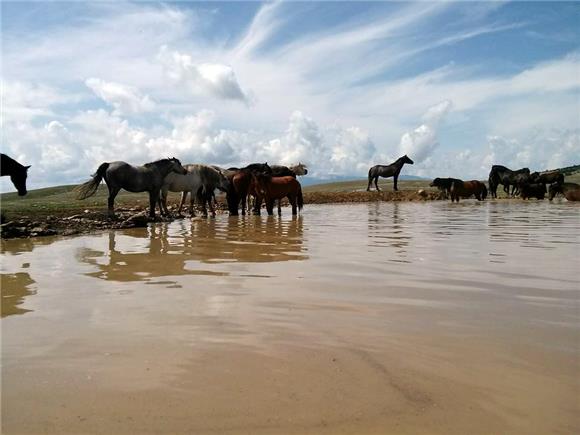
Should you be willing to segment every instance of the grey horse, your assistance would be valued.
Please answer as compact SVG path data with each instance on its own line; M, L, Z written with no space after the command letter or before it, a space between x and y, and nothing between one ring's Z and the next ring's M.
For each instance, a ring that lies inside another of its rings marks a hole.
M110 216L114 215L114 199L122 188L130 192L149 192L150 207L149 214L151 218L155 218L155 208L159 198L161 188L167 175L173 172L180 174L187 174L185 170L178 159L174 158L169 158L147 163L142 166L133 166L123 161L107 162L101 164L90 180L76 187L77 199L85 199L95 194L102 179L104 179L109 191L108 202L108 213Z
M184 166L186 174L169 174L165 179L161 190L160 203L160 208L163 214L170 214L167 205L167 197L168 191L177 192L182 192L178 213L180 214L189 192L191 194L189 210L190 215L195 216L193 207L196 198L201 203L204 216L207 216L206 202L208 203L212 216L216 216L213 205L214 192L216 188L225 192L229 189L229 181L224 170L216 166L212 166L200 164L189 164Z
M397 184L399 174L402 168L405 163L414 164L414 162L406 155L404 155L395 161L395 162L388 165L376 165L370 168L368 174L368 185L366 190L369 191L373 180L377 191L380 191L378 184L378 178L381 177L387 178L388 177L394 177L394 190L398 191Z

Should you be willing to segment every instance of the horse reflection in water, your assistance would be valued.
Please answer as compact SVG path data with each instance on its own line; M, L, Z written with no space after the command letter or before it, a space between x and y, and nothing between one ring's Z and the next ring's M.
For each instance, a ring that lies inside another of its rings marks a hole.
M79 261L93 265L97 270L86 274L101 279L124 282L133 281L148 281L154 284L177 284L171 277L189 275L227 276L232 270L227 267L227 263L259 263L302 260L307 259L306 249L303 245L303 222L301 216L288 221L271 218L264 220L257 217L243 220L233 218L225 220L193 221L190 225L162 224L150 226L145 230L110 231L109 236L108 252L94 250L83 248L76 254ZM140 244L137 239L142 239L147 244ZM167 278L159 281L154 278Z
M388 205L380 202L368 203L368 232L369 242L367 246L377 248L387 248L395 254L389 257L389 261L403 263L408 263L407 254L412 237L411 233L405 229L406 224L405 219L401 212L399 202L394 202Z
M36 294L36 289L30 287L36 283L27 272L10 273L0 273L0 293L2 298L1 309L1 317L19 314L23 314L32 310L20 306L24 303L26 297L32 295Z

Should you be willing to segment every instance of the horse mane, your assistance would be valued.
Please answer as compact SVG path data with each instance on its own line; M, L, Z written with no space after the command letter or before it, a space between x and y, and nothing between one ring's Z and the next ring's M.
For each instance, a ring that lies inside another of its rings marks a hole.
M156 166L157 164L166 163L164 162L169 162L173 159L168 158L164 158L151 162L149 162L142 165L145 167Z

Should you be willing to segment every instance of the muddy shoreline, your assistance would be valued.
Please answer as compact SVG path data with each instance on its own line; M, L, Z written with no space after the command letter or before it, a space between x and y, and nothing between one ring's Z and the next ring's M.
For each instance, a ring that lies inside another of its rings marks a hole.
M120 207L116 209L116 216L110 219L106 214L106 210L90 209L84 209L80 203L80 208L63 212L45 212L36 210L15 214L3 210L4 215L0 228L0 239L6 239L61 235L66 236L91 233L111 229L122 229L144 227L153 222L170 222L176 219L189 218L189 216L179 216L175 205L169 207L171 212L171 217L160 217L158 213L154 221L148 217L148 207L137 205L130 207ZM417 191L406 190L396 192L392 191L368 192L364 191L344 192L304 192L304 198L305 208L310 204L357 203L381 201L426 201L443 199L439 192L422 190ZM224 202L219 202L219 206L216 210L217 215L227 213L227 208ZM200 213L196 211L196 217L201 217ZM283 214L289 211L283 209Z

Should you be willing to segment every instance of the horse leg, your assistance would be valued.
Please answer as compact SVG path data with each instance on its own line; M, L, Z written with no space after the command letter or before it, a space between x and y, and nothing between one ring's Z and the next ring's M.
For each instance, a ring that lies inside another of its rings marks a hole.
M297 205L296 196L288 196L288 198L291 204L292 208L292 215L297 215Z
M246 213L247 199L247 195L242 195L241 202L242 200L242 215L244 215L244 217Z
M397 184L398 179L398 175L396 175L392 178L394 178L394 191L398 191Z
M183 191L181 194L181 198L178 210L178 215L181 216L182 216L181 211L185 202L187 198L188 193L187 191Z
M273 215L273 211L274 201L273 199L269 199L266 201L266 205L267 213L270 217L271 216Z
M280 216L282 215L281 204L281 199L278 199L277 201L278 211L278 215Z
M368 183L366 191L370 191L370 189L372 181L372 177L370 174L368 177Z
M113 217L114 215L114 202L115 198L121 189L117 187L110 188L112 187L109 187L108 206L108 213L109 217Z
M215 197L213 193L208 197L208 203L210 210L211 216L214 217L216 216L215 210L214 206L213 201Z
M149 217L153 219L155 218L155 209L159 199L159 192L160 191L156 190L154 191L150 191L149 194L150 200L150 204Z
M195 217L194 206L196 193L192 190L190 193L190 201L189 210L190 216Z
M374 183L377 191L381 191L380 190L378 186L378 182L379 176L375 176L377 177L374 177Z

